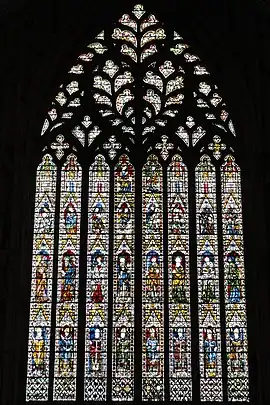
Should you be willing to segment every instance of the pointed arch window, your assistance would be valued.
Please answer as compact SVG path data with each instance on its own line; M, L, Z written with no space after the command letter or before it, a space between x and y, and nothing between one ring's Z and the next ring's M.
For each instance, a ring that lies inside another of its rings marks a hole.
M136 5L130 14L125 14L111 27L104 30L86 47L70 70L67 81L60 86L43 124L41 159L36 175L36 187L26 395L26 401L114 401L191 401L198 397L201 401L249 401L247 328L241 187L241 172L234 149L236 133L226 105L204 64L179 34L167 28L141 5Z

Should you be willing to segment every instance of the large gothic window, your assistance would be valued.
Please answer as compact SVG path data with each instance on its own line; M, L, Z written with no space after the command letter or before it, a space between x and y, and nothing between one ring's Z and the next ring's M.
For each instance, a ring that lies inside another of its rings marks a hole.
M226 105L204 64L180 35L160 22L141 5L136 5L130 14L125 14L112 26L99 33L80 55L69 71L50 107L41 132L43 141L36 176L36 184L26 397L27 401L75 401L82 397L86 401L193 401L195 391L201 401L249 401L247 330L241 187L241 171L236 159L240 151L235 150L235 130Z

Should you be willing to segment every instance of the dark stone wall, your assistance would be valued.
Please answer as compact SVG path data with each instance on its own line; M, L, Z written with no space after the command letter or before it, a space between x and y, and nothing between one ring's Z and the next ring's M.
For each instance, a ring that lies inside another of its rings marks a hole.
M24 401L24 390L26 367L33 217L33 199L35 184L35 170L39 157L35 154L46 110L65 74L82 48L105 26L132 8L133 2L122 1L108 2L97 2L86 0L46 1L15 0L0 2L0 46L1 56L0 67L1 81L0 114L1 118L0 133L1 154L0 163L0 258L0 305L1 311L0 356L1 372L0 377L0 402L4 404L21 405ZM270 194L270 175L269 154L270 148L269 121L270 54L269 49L270 27L270 4L266 1L260 0L188 0L168 1L144 1L145 8L151 10L159 19L172 26L192 45L210 71L229 107L236 129L238 142L241 149L241 164L243 176L245 246L246 253L247 283L252 399L253 404L270 404L270 349L267 328L269 321L269 265L270 217L268 209Z

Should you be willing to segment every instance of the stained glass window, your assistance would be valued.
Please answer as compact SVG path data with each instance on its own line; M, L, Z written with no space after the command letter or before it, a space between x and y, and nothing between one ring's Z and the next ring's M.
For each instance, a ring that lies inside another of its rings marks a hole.
M241 171L235 160L235 153L231 146L236 133L226 104L206 67L182 37L139 4L95 36L74 62L52 102L42 128L44 143L36 176L36 182L26 394L26 401L71 401L75 402L148 401L170 402L179 401L249 401L248 349L241 183Z
M192 397L191 362L191 329L190 306L190 287L189 254L189 214L188 191L188 173L187 168L180 155L175 155L167 170L168 181L167 186L168 224L168 279L169 305L168 309L169 313L169 361L170 395L171 400L191 401Z
M56 182L57 168L51 155L46 154L37 169L36 180L36 192L34 222L33 251L32 279L30 309L29 335L28 352L27 385L26 400L48 400L49 378L49 364L51 325L52 290L53 272L54 244L55 209L56 197Z
M135 175L134 168L127 155L122 155L114 170L114 249L113 253L114 257L113 264L113 304L112 369L112 400L134 400L134 307L135 291L134 287L135 237L134 219L135 199Z
M222 218L224 274L226 333L226 346L228 378L228 397L230 401L243 401L248 400L248 369L247 336L247 319L246 315L245 290L244 256L243 245L242 206L241 191L241 174L239 166L235 162L235 158L231 155L226 155L224 164L221 167Z
M142 400L164 400L164 288L163 265L163 178L162 167L158 161L157 156L151 155L143 168L142 174L143 178L142 187L142 253L143 257L142 264L142 358Z
M85 387L84 396L85 400L106 400L107 357L108 315L108 269L109 243L109 204L110 182L110 170L108 165L102 155L97 155L94 163L90 166L89 177L89 195L88 218L87 266L86 293L86 317L85 340Z
M74 400L76 396L77 341L78 329L78 292L79 270L80 236L81 198L81 179L82 173L80 165L78 164L76 156L72 154L68 156L67 160L61 171L61 178L59 224L58 257L57 287L56 310L55 345L54 383L53 400Z
M222 401L221 335L220 310L219 285L218 243L217 220L216 189L216 172L209 156L203 155L195 173L196 179L196 220L197 242L197 268L198 290L198 308L199 342L200 382L200 396L202 400Z

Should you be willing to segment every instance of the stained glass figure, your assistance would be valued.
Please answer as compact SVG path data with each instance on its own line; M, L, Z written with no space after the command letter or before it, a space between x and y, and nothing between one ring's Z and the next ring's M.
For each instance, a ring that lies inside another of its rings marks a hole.
M33 248L31 293L28 350L27 383L26 390L26 401L43 401L48 400L49 378L49 365L51 325L52 286L53 270L54 244L55 207L56 197L56 181L57 169L52 157L46 153L37 169L36 178L35 210L34 223Z
M108 317L108 267L109 233L109 204L110 182L110 170L108 165L102 155L97 155L94 162L90 167L89 174L89 196L88 219L87 268L86 297L86 318L85 341L85 367L84 398L88 401L106 400L107 375L107 339Z
M188 194L188 173L186 165L183 162L181 156L175 154L167 170L167 195L168 217L168 258L169 318L169 368L170 400L175 401L190 401L192 393L191 368L191 330L190 307L190 290L189 267L189 217Z
M129 401L134 399L134 277L135 225L134 221L135 203L135 173L133 165L131 164L127 155L122 155L115 167L114 172L114 255L113 286L113 340L112 345L113 349L112 368L112 399L118 401L128 400Z
M80 241L81 192L81 185L82 171L75 155L71 154L62 168L61 175L60 214L58 251L57 299L56 306L55 358L53 396L54 400L76 400L76 394L77 343L78 311L78 289L79 267Z
M197 239L197 268L198 290L199 336L200 387L200 397L202 401L222 401L223 396L222 379L221 352L221 336L220 313L219 284L218 244L217 239L217 219L216 196L216 175L214 167L209 156L203 155L200 160L195 172L196 188L196 217Z
M222 215L223 243L223 251L225 287L224 293L225 297L226 342L228 381L228 397L229 401L249 401L248 362L247 319L246 310L245 285L244 252L243 237L242 214L241 179L241 172L239 166L235 163L235 159L232 155L227 155L221 169Z
M142 176L142 224L143 228L142 237L143 266L142 273L142 345L143 349L142 358L142 398L144 401L149 400L164 400L164 305L163 296L164 290L163 267L163 183L162 168L155 155L151 155L143 167Z

